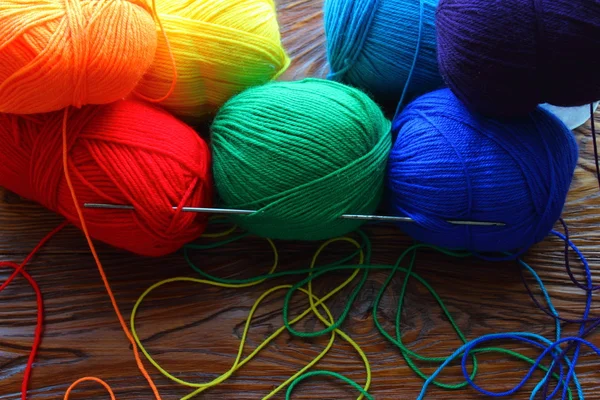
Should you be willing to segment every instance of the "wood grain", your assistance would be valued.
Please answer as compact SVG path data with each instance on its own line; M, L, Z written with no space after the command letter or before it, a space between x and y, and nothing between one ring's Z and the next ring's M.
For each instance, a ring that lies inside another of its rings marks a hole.
M114 388L118 399L152 399L151 392L136 368L131 349L117 321L83 236L75 228L68 228L52 240L27 268L44 292L46 323L44 338L31 381L30 399L60 399L71 382L87 374L103 378ZM169 285L156 291L141 309L137 325L143 341L161 364L182 379L205 382L226 371L232 362L247 313L256 298L274 282L243 290L218 289L189 283ZM526 294L514 263L487 263L470 259L459 262L436 254L423 253L416 270L437 289L468 338L493 332L529 331L553 337L552 321L535 307ZM377 399L415 399L422 385L395 348L389 345L374 327L370 311L375 296L387 274L373 272L355 304L344 328L365 350L374 370L372 393ZM285 333L248 365L223 384L197 397L205 399L258 399L312 359L324 347L326 339L300 340ZM35 320L35 296L22 278L17 280L0 294L0 400L20 399L21 380L33 336ZM575 132L581 148L581 160L563 217L572 229L573 240L586 255L595 274L600 273L600 216L598 209L600 198L594 172L589 124ZM305 76L324 76L327 71L323 42L321 0L281 0L279 5L284 41L295 61L285 78L296 79ZM98 243L99 252L122 312L128 316L137 297L150 285L162 279L177 276L195 276L179 253L159 259L140 258ZM61 218L0 188L0 260L20 261ZM410 285L402 327L403 340L424 355L448 355L460 344L444 316L422 286ZM273 259L265 240L248 238L220 249L195 253L192 258L210 273L222 276L248 276L267 269ZM530 251L526 259L540 273L563 316L576 318L583 309L583 294L572 286L565 273L560 241L550 238ZM507 389L524 375L525 365L502 357L482 355L480 381L486 389ZM392 226L381 226L368 229L374 245L374 263L392 263L411 241ZM253 322L245 354L281 325L282 293L268 300ZM365 375L358 357L348 345L339 340L318 368L334 370L362 383ZM356 398L355 392L341 384L326 379L308 381L300 386L295 399L327 399ZM305 268L319 243L279 242L282 269ZM577 370L588 399L600 398L600 360L585 350ZM387 328L392 329L398 291L403 277L396 277L379 310ZM165 399L177 399L190 391L162 377L147 364ZM432 388L427 398L446 399L476 399L480 396L471 388L452 393ZM84 384L72 399L108 399L108 395L94 384ZM342 279L343 274L319 281L316 292L322 293ZM333 245L324 255L331 258L349 253L348 245ZM447 382L460 377L459 369L452 368L443 376ZM308 319L299 325L302 330L316 329L316 321ZM344 301L338 298L328 304L338 315ZM517 345L511 347L534 357L537 353ZM293 304L296 312L307 305L300 298ZM600 346L600 335L592 335L589 339ZM420 363L426 372L432 373L434 366ZM512 398L528 398L526 390ZM600 306L594 305L593 314L600 315ZM575 333L574 327L565 326L565 332ZM0 281L9 275L2 269ZM595 119L600 127L600 114Z

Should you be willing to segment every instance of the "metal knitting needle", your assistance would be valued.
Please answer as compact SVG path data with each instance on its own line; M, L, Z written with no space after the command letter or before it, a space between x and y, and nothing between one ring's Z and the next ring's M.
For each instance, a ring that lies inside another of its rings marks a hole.
M349 214L345 214L338 217L343 219L371 221L388 222L415 222L412 218L408 217L398 216L372 215ZM180 209L184 212L207 213L226 215L247 215L256 213L256 210L236 209L210 208L191 207L183 207ZM131 205L111 204L89 203L85 203L83 207L94 209L127 210L134 210L135 208ZM454 220L447 220L448 223L456 225L483 226L505 226L505 224L500 222L472 221ZM179 207L171 207L176 211Z

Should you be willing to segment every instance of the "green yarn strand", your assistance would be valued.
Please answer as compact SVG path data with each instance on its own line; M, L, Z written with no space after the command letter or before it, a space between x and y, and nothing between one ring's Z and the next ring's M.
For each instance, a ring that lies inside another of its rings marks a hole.
M201 270L191 261L189 251L199 250L217 247L244 238L246 234L237 235L232 238L205 245L196 245L192 244L185 246L185 258L192 269L207 279L226 284L243 284L294 275L308 275L304 279L291 287L284 298L283 315L284 324L289 332L298 337L311 338L326 335L342 325L346 320L353 303L366 281L370 271L386 270L390 272L375 298L373 306L373 319L376 327L385 338L398 349L410 368L423 380L430 378L416 365L415 360L441 364L448 358L444 356L427 357L408 349L402 340L400 327L405 296L410 279L414 278L417 282L424 286L438 304L441 310L462 343L467 343L467 340L438 294L428 282L414 271L417 253L421 249L428 249L456 258L471 257L471 253L453 251L430 245L420 243L412 245L401 254L394 265L370 264L371 256L371 244L367 235L360 230L355 231L361 237L361 249L353 252L348 256L329 264L319 265L314 268L269 273L245 279L230 279L215 277ZM364 270L361 278L348 297L346 304L339 317L327 328L313 332L303 332L295 330L292 326L289 311L294 292L325 274L342 271L353 271L355 277L358 270ZM396 315L394 337L386 331L379 320L377 311L387 288L398 273L403 273L405 277L400 290ZM332 371L310 371L296 378L287 389L286 399L290 399L294 388L305 379L327 376L343 381L351 386L367 399L373 399L359 384L344 376ZM536 361L518 352L498 347L486 347L471 350L470 355L473 361L473 368L470 374L472 380L477 375L478 365L476 354L483 353L492 353L503 354L532 365ZM469 382L464 381L452 384L433 380L432 384L447 390L455 390L467 387ZM365 257L365 264L345 264L355 258L363 250ZM410 255L409 266L405 268L399 265ZM568 399L573 400L572 389L567 388ZM537 365L540 370L547 373L549 369L542 365ZM560 376L556 373L551 376L560 382Z
M374 400L374 397L367 392L359 384L347 377L338 373L331 371L322 370L318 370L305 373L294 380L289 386L286 392L286 400L291 400L291 396L293 391L298 384L304 380L313 377L321 377L325 376L332 377L338 379L351 386L364 396L365 399L370 400Z

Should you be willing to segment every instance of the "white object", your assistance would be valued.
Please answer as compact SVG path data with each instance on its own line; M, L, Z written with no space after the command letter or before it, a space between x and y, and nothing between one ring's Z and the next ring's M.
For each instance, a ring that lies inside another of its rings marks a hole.
M579 127L585 123L590 117L590 107L588 103L588 105L572 107L562 107L556 106L549 104L542 104L541 107L551 112L559 118L569 129L573 130ZM593 107L596 111L600 102L596 102Z

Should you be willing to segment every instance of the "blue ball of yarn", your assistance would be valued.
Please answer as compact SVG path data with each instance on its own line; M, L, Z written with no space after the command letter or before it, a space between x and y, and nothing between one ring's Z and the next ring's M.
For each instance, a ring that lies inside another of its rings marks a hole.
M397 135L388 163L387 180L389 192L389 204L394 214L412 217L417 223L402 223L401 228L415 239L447 248L462 249L478 252L511 252L520 254L545 237L560 217L573 176L578 156L578 147L570 130L552 114L539 107L526 117L510 120L498 120L470 113L449 89L442 89L420 97L410 104L394 121L393 133ZM452 225L446 220L466 220L504 222L505 227Z
M415 95L422 94L442 86L443 81L438 71L436 47L435 12L438 0L326 0L324 8L324 19L327 44L327 55L331 71L328 78L360 88L374 96L379 102L386 103L392 101L396 104L405 90L407 95Z

